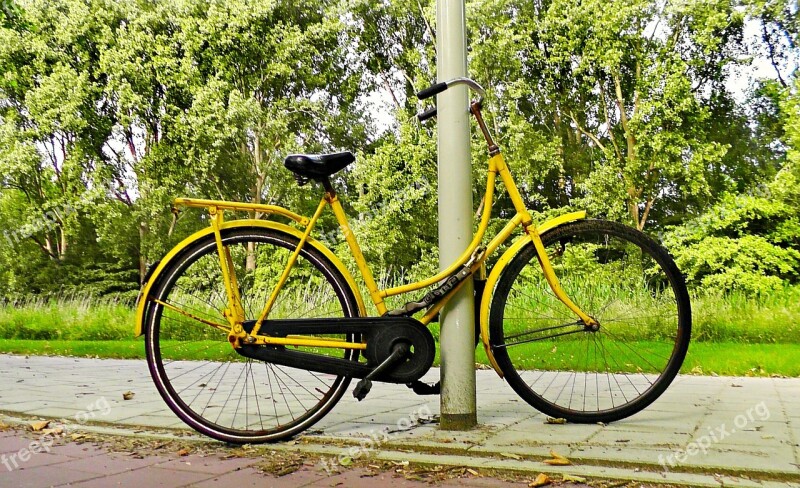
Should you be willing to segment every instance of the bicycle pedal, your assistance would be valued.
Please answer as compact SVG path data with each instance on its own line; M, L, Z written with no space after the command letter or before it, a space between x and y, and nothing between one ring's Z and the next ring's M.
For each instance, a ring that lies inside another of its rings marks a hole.
M406 385L409 388L416 394L421 396L430 395L437 395L441 394L441 381L434 384L430 384L420 381L415 381Z
M359 401L363 400L367 395L371 389L372 385L372 381L367 379L361 379L357 384L353 391L353 396Z

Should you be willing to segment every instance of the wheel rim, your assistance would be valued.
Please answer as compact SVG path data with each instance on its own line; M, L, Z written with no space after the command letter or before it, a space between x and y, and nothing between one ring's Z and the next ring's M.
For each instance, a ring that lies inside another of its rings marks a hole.
M532 249L516 257L510 268L518 273L513 283L506 283L508 293L504 309L495 310L493 347L498 360L512 367L513 386L538 408L577 421L596 421L603 416L609 420L624 417L642 408L655 399L671 381L685 356L686 330L680 323L681 312L671 278L672 271L657 250L654 256L644 251L654 244L643 240L630 243L631 234L614 226L604 230L585 225L575 233L555 231L544 238L547 251L564 290L583 310L600 322L599 330L594 331L584 326L554 295L544 279Z
M215 241L209 239L201 245L193 247L163 279L162 285L155 295L161 303L153 302L148 337L148 360L159 390L171 408L189 425L212 437L228 441L276 440L303 430L321 418L340 398L349 381L342 377L311 372L257 361L239 356L227 341L227 333L209 326L204 320L223 325L227 323L223 315L227 300L220 275L220 266ZM338 282L324 259L314 253L303 251L271 313L270 318L320 318L358 315L355 301L346 286ZM230 249L241 291L243 307L247 320L257 319L266 300L297 242L268 232L240 232L225 236L224 243ZM329 350L329 354L356 360L356 351ZM306 352L324 352L314 348L297 348ZM341 334L337 339L353 339Z

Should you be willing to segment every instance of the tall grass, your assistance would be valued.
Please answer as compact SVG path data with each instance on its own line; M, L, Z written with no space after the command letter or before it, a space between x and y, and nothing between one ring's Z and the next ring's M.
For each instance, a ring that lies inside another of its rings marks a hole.
M85 296L65 296L47 299L37 297L30 297L0 304L0 339L67 340L112 340L129 339L133 337L134 311L128 302L114 299Z
M49 299L33 297L0 303L0 339L59 340L112 340L129 339L133 338L134 310L127 301L87 296L63 296ZM739 293L720 295L705 294L695 291L692 295L693 325L692 342L731 342L757 344L784 343L800 343L800 287L788 287L769 296L754 297ZM438 341L438 324L433 324L432 331Z
M692 341L709 342L734 342L756 344L783 343L800 343L800 290L800 286L788 287L769 295L756 297L737 292L720 295L706 294L695 292L692 297L693 321Z

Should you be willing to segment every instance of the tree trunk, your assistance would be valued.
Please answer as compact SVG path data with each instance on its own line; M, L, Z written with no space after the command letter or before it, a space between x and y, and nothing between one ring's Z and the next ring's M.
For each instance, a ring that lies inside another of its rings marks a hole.
M143 284L147 270L147 264L146 257L143 250L145 239L148 233L149 229L146 223L142 222L139 227L139 265L140 283Z

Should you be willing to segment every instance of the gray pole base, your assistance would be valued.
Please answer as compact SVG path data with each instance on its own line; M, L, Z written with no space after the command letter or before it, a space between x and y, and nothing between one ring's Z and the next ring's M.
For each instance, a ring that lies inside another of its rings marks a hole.
M470 413L466 414L442 414L440 420L440 430L461 431L466 431L475 428L477 424L477 417L476 413Z

